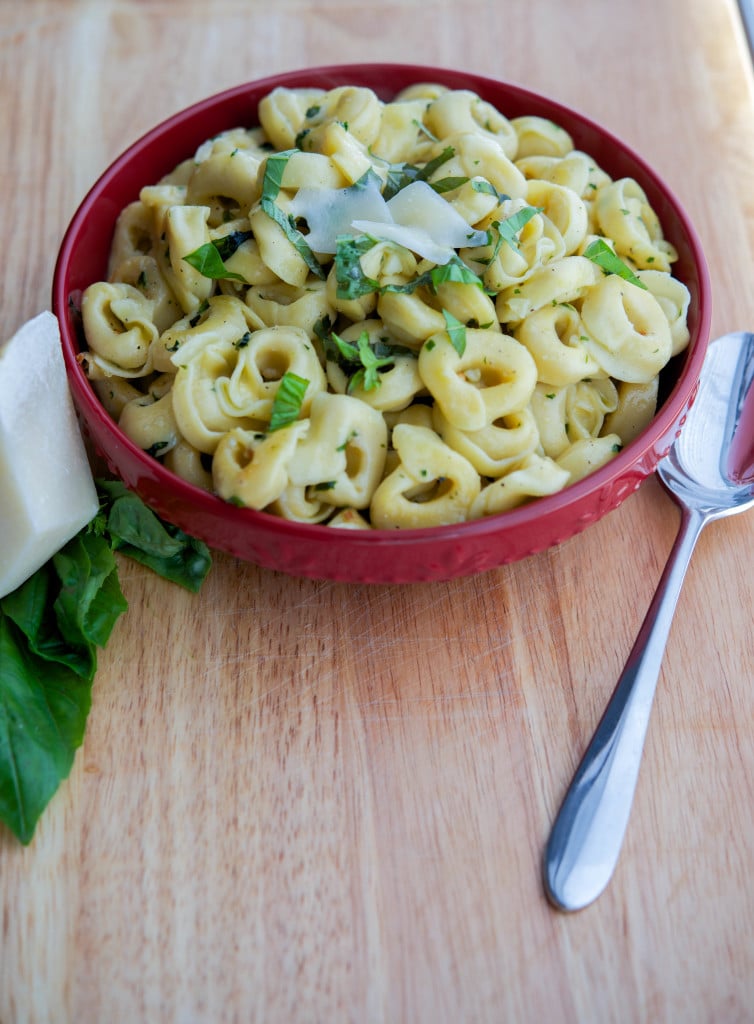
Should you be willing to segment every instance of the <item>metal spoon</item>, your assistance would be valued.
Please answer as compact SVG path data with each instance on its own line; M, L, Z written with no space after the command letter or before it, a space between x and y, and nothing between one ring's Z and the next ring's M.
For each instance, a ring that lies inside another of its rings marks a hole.
M597 898L608 884L617 862L632 804L653 697L676 603L694 546L703 527L709 522L754 506L754 391L747 410L746 402L754 376L754 333L739 332L724 336L710 345L703 368L698 394L679 438L657 468L660 479L682 510L680 530L641 629L601 721L581 761L555 821L545 853L544 872L546 894L557 908L568 911L581 909Z

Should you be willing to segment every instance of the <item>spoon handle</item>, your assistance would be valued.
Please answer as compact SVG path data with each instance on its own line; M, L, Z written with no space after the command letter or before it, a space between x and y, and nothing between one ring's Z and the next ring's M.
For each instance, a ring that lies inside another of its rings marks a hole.
M680 528L657 589L627 662L601 720L571 783L554 823L545 854L544 871L546 892L552 903L561 910L571 911L581 909L598 897L608 883L616 865L629 817L653 699L673 616L685 574L698 537L708 518L704 513L683 508Z

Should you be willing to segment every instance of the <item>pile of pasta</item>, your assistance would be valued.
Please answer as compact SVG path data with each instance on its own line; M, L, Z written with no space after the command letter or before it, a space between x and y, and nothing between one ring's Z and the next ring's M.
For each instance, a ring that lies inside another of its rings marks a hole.
M656 412L659 371L688 344L688 290L670 271L677 256L637 180L612 180L562 127L537 116L507 117L473 92L422 83L385 102L368 88L275 89L259 103L258 124L218 134L121 212L114 236L107 279L88 286L80 304L87 347L79 356L103 403L128 437L179 476L231 502L292 520L363 529L434 527L498 513L560 490L603 465L644 429Z

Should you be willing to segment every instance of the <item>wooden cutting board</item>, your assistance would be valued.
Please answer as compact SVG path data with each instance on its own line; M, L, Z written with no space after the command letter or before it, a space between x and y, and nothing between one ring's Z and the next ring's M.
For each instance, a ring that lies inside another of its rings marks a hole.
M633 815L615 879L598 903L575 916L560 915L543 899L539 865L553 813L633 642L675 535L679 513L652 479L616 511L558 549L484 575L448 583L370 588L288 578L218 555L201 596L191 596L123 560L120 577L130 605L101 658L85 745L27 849L0 833L0 1023L101 1024L228 1022L438 1024L521 1022L742 1022L754 1019L754 825L754 632L752 628L754 517L716 525L702 537L683 592L665 660ZM91 182L126 145L162 118L214 91L279 70L339 61L410 61L474 69L548 93L605 123L644 155L677 191L704 241L714 288L713 334L753 326L754 106L750 60L734 0L638 0L627 6L592 0L557 2L293 0L181 0L8 0L0 4L0 236L5 256L0 291L5 334L47 307L56 252L67 223Z

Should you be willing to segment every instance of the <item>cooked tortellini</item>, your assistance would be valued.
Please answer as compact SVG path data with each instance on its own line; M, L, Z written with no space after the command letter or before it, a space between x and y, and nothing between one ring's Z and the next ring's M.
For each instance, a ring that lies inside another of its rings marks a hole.
M146 184L118 218L105 280L93 283L82 293L81 318L86 347L79 357L102 403L131 441L194 486L235 504L297 522L368 531L438 527L496 514L557 492L602 467L646 428L656 412L661 370L689 344L689 290L671 271L677 256L640 182L626 176L615 180L560 125L527 113L511 116L472 91L423 81L386 100L367 87L276 88L259 102L257 125L240 125L207 140L161 181Z

